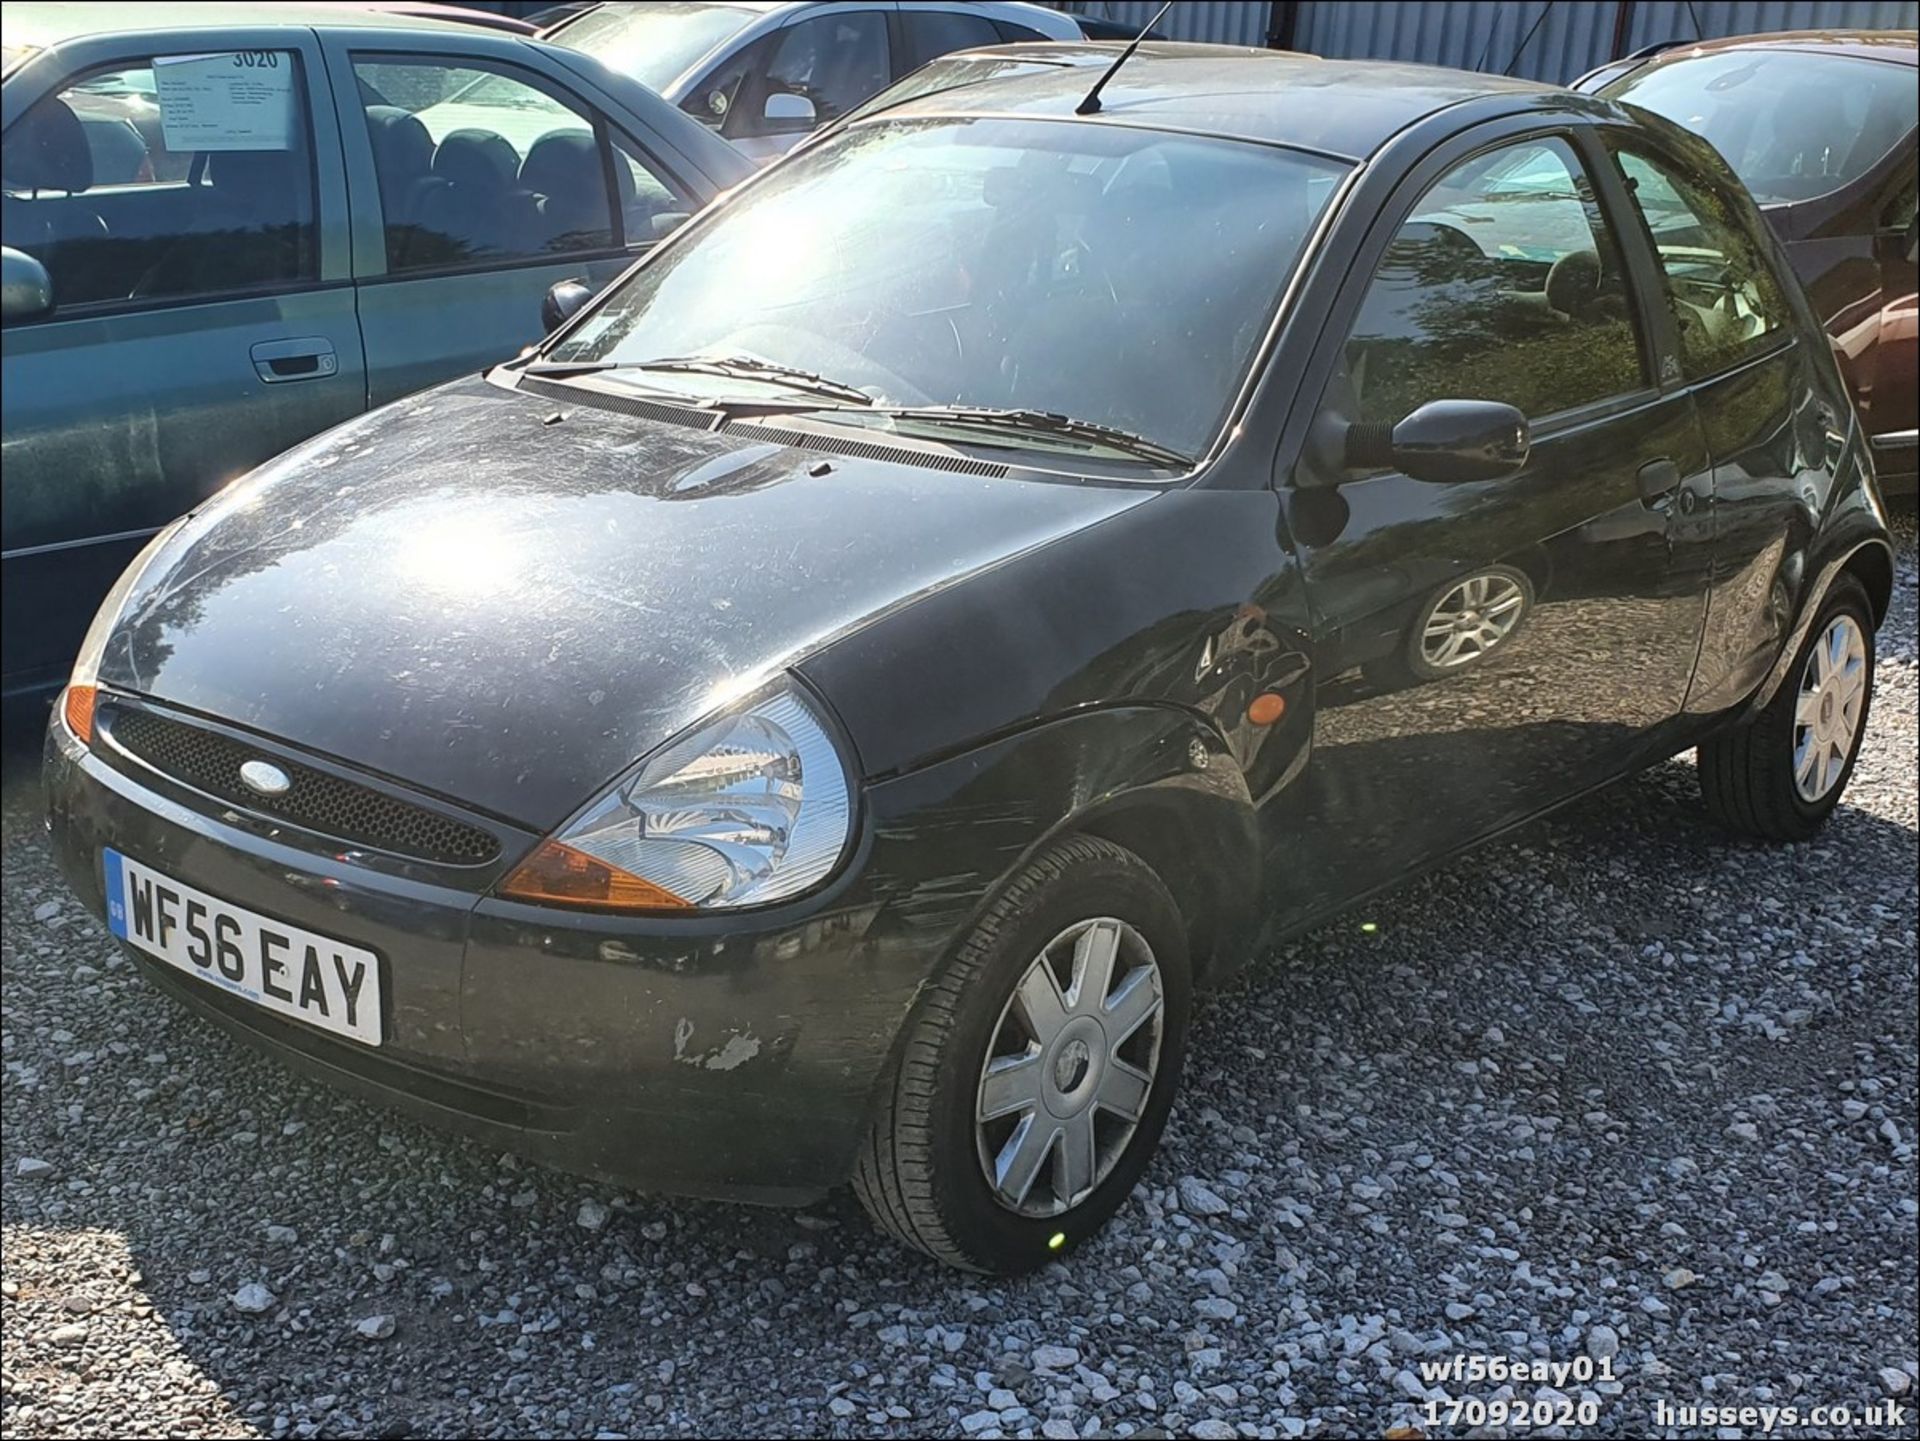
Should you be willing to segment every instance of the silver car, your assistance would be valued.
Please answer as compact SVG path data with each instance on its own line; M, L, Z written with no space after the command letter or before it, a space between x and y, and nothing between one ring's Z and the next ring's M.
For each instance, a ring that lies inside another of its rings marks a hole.
M896 3L891 0L827 0L827 4L753 0L642 0L596 5L553 26L542 38L583 52L645 85L720 133L752 158L763 163L784 154L808 134L843 115L931 59L959 50L1008 43L1084 38L1074 17L1039 5L1012 1Z

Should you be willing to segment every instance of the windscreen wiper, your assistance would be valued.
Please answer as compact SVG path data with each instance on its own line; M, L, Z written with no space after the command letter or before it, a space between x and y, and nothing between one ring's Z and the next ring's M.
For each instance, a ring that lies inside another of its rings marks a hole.
M627 363L626 367L637 370L697 373L777 383L798 390L859 406L871 406L873 397L851 385L823 377L813 372L750 356L714 356L666 357Z
M606 360L547 361L532 361L516 368L522 374L552 378L605 372L623 368L622 363Z
M1009 435L1021 434L1053 436L1081 440L1173 469L1185 470L1193 466L1194 458L1156 441L1121 428L1031 408L1001 408L960 405L939 405L914 407L881 407L872 412L899 421L936 423L940 425L983 429Z

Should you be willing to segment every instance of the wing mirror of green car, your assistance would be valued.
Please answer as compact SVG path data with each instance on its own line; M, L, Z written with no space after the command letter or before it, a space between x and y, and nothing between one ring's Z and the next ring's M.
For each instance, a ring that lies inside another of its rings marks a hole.
M53 288L46 267L34 256L9 246L0 249L0 320L9 323L37 320L50 314L54 310Z

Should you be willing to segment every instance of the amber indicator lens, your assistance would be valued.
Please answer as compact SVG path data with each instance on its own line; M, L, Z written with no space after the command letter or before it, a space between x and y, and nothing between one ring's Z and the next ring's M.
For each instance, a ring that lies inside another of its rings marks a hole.
M1257 696L1250 704L1247 711L1247 718L1253 725L1265 727L1273 725L1283 717L1286 709L1286 702L1282 696L1269 692Z
M70 731L85 743L91 744L97 695L96 687L88 685L69 685L63 694L63 717Z
M668 890L560 842L548 839L514 870L501 885L501 893L515 898L551 903L635 910L685 910L690 903Z

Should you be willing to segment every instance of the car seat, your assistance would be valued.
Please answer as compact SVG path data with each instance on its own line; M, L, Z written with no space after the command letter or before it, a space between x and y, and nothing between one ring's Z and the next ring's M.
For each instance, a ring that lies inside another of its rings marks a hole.
M412 257L421 248L420 217L431 194L449 183L433 173L434 143L425 125L412 113L398 106L372 103L364 108L383 212L387 257L390 270L399 270L421 263Z
M483 129L460 129L445 135L434 152L431 173L445 184L424 191L417 211L422 255L409 257L412 263L445 264L525 253L533 198L516 186L519 155L503 137Z
M6 244L35 256L49 272L56 302L67 303L106 298L97 283L103 242L108 238L108 224L84 197L94 180L93 160L84 125L66 102L52 95L36 103L7 134L0 155L0 225Z
M304 156L290 151L207 151L206 181L188 225L132 289L133 297L222 292L292 281L312 274L311 194Z
M518 171L518 187L533 198L527 249L536 252L568 252L605 249L616 244L607 202L606 172L594 134L583 131L555 131L534 142ZM612 167L623 184L621 199L624 212L632 197L633 179L623 162Z

